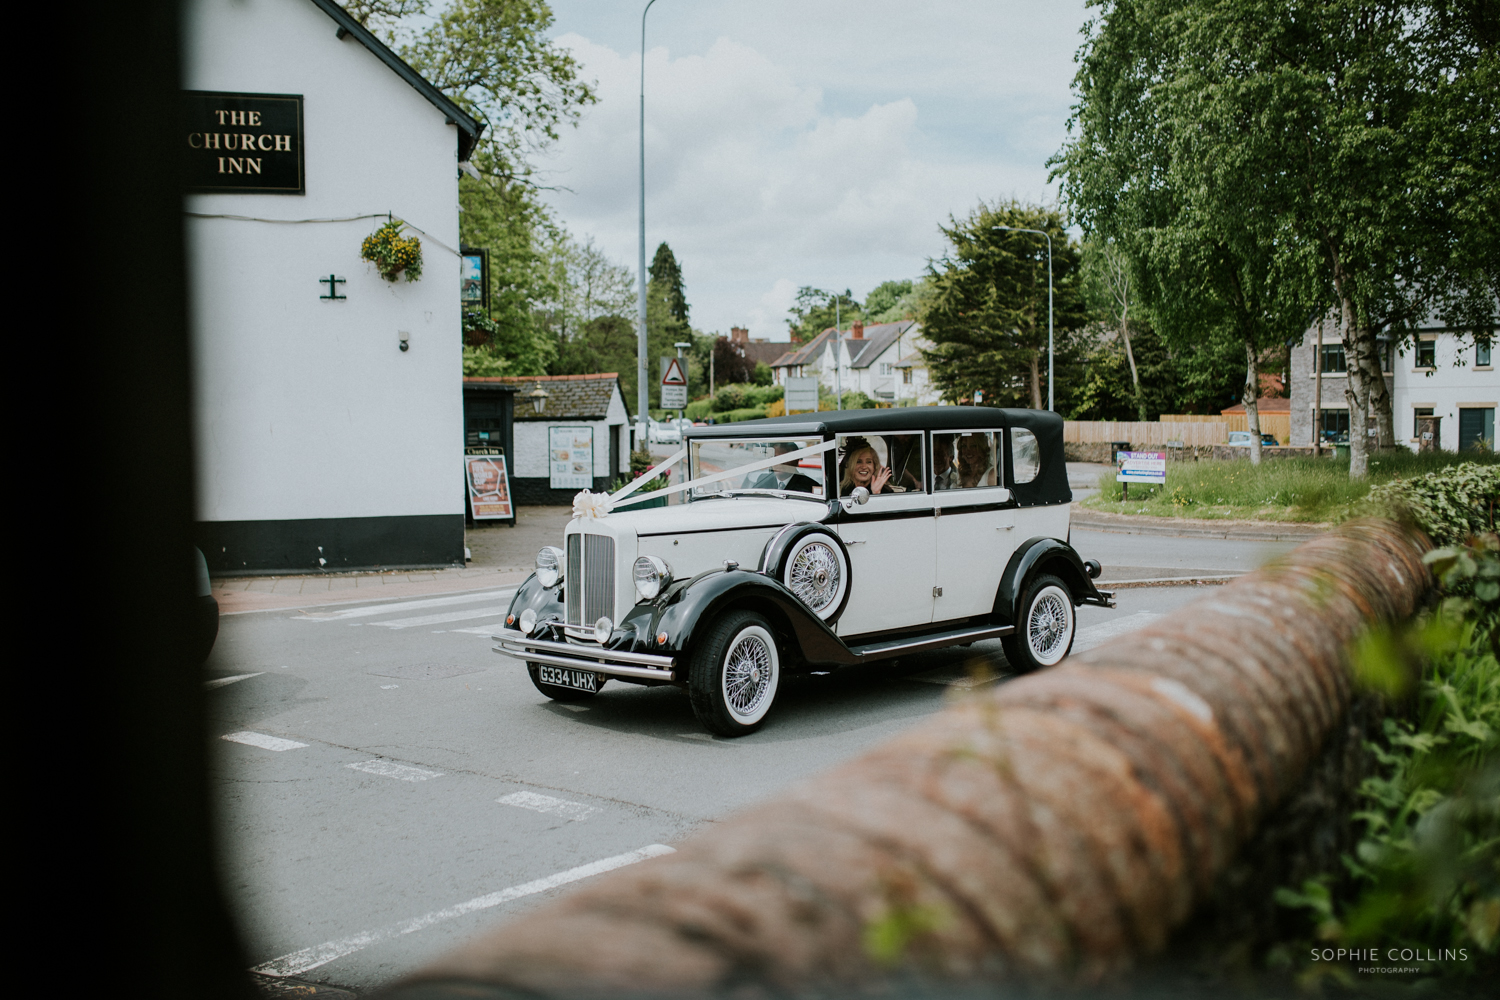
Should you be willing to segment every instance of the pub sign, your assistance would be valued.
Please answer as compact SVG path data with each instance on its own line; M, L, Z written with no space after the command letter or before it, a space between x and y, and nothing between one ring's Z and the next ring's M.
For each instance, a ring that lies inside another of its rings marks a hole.
M303 95L291 95L185 91L182 133L187 162L186 177L190 192L305 194L303 139Z

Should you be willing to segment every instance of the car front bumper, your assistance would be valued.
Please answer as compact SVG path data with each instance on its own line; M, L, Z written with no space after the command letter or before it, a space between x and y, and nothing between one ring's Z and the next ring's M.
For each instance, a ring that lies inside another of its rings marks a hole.
M594 672L614 677L671 682L677 681L675 657L610 649L590 644L578 644L533 638L513 629L498 629L494 636L498 643L493 651L526 661Z

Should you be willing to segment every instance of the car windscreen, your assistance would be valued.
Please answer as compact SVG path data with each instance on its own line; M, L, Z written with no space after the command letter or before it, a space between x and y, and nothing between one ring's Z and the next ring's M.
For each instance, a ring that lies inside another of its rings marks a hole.
M759 439L693 440L689 446L690 478L695 479L726 472L820 444L821 438L778 438ZM693 494L699 496L746 490L765 490L806 494L819 497L824 496L824 476L823 455L815 454L692 488Z

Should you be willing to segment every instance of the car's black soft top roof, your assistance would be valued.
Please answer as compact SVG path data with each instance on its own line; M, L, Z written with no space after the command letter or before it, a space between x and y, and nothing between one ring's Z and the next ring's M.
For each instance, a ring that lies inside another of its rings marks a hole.
M1024 484L1007 483L1022 506L1068 503L1071 499L1063 453L1063 417L1050 411L979 406L937 406L827 411L685 429L684 440L767 437L785 435L809 435L1026 428L1037 437L1042 465L1034 481Z
M875 409L858 409L789 415L780 417L685 429L684 435L691 438L762 437L775 434L876 433L906 430L944 430L1025 427L1036 431L1042 427L1054 425L1060 435L1063 421L1059 415L1047 411L976 406L931 406Z

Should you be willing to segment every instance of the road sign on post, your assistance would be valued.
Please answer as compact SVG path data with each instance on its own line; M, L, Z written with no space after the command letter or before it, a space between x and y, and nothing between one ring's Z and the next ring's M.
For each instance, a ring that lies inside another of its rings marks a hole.
M682 409L687 405L688 381L680 359L674 358L662 358L661 396L660 404L663 409Z
M819 379L814 376L806 377L786 377L784 391L785 413L797 411L817 411L819 403L818 398Z
M1128 487L1131 482L1156 485L1164 485L1166 480L1166 454L1162 452L1141 452L1119 451L1117 455L1117 482L1122 483L1122 501L1128 501Z

